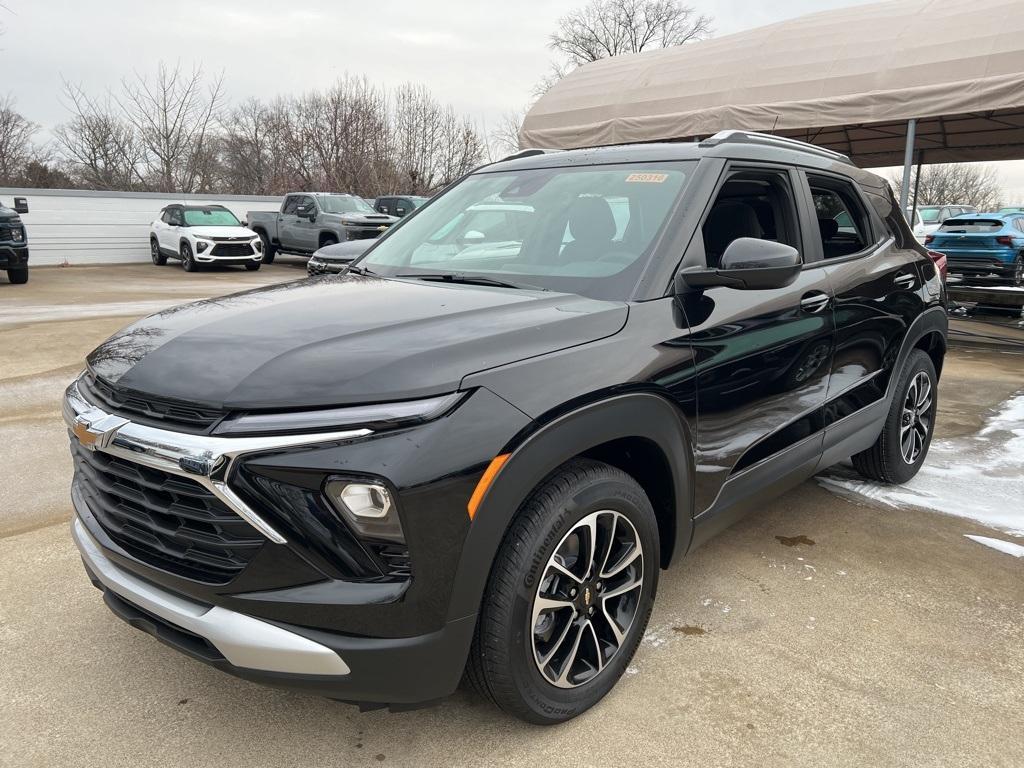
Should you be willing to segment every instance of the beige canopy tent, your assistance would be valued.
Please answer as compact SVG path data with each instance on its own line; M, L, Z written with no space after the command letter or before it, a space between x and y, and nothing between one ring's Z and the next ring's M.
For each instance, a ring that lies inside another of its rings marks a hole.
M582 66L554 85L528 112L519 135L522 147L571 148L638 142L699 139L730 128L770 132L807 141L847 154L862 168L904 164L907 180L911 163L1024 159L1024 0L896 0L812 14L760 28L682 46L602 60Z

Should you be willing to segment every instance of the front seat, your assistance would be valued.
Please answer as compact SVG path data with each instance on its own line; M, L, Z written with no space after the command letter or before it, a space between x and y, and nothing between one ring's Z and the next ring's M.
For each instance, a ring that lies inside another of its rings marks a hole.
M719 267L721 258L728 246L733 240L744 237L763 238L763 230L755 210L745 202L724 200L715 205L704 226L704 239L708 268Z
M573 240L565 245L559 259L563 263L596 261L611 251L614 236L617 228L611 208L604 198L595 196L580 196L571 204L568 217L568 228Z

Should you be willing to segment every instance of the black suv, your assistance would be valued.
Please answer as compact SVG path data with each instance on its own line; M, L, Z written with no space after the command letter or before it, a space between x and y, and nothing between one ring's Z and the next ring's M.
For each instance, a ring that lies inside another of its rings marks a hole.
M464 672L485 697L516 716L544 724L567 720L599 701L619 679L642 639L662 570L769 497L850 456L863 476L898 483L915 476L930 446L947 331L944 286L925 250L916 243L885 181L820 148L774 137L727 131L699 144L654 144L559 152L530 151L473 172L380 239L342 276L323 276L174 308L133 324L95 350L64 400L75 462L73 532L90 577L118 616L201 661L241 676L352 701L406 706L443 697L455 690Z
M29 269L28 265L29 255L26 231L19 214L29 213L29 209L25 198L14 198L14 209L6 208L0 201L0 269L6 270L9 281L13 284L27 284Z

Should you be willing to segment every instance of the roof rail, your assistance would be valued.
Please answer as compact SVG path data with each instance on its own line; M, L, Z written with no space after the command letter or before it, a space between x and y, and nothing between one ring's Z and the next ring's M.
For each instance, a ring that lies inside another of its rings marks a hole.
M723 130L700 142L699 147L713 147L723 144L735 143L746 144L756 144L796 150L819 155L849 164L853 164L848 155L841 153L806 142L791 138L755 132L739 130Z
M498 162L502 162L539 155L562 151L562 150L532 148L528 148L514 154L502 158Z

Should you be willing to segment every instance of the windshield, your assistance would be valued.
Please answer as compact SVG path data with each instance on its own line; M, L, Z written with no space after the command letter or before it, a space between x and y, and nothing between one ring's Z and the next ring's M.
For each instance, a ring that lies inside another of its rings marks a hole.
M940 212L941 208L937 207L933 208L919 208L919 214L923 222L928 223L934 223L938 222Z
M184 221L187 226L240 226L240 222L230 211L221 209L185 209L184 214Z
M359 266L385 276L478 275L517 284L610 299L628 299L649 259L651 248L692 170L693 162L667 162L655 164L628 164L478 173L464 180L395 230L361 260Z
M375 213L375 211L366 201L361 198L348 196L334 195L325 195L317 198L319 204L322 211L326 213Z

